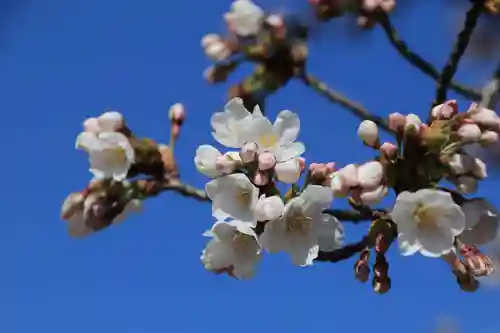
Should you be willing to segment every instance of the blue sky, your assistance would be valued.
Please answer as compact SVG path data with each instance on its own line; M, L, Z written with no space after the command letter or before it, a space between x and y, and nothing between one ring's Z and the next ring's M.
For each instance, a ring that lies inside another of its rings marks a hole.
M207 179L197 174L191 162L197 145L211 142L209 116L222 106L227 86L210 87L202 80L202 72L209 63L198 44L204 33L224 31L221 15L229 7L229 1L213 1L206 5L196 0L173 1L91 0L31 1L14 16L0 37L0 99L3 159L0 169L3 179L0 292L1 333L146 333L277 332L299 333L312 331L428 333L439 316L457 318L465 333L489 332L500 325L497 314L500 304L498 291L485 289L473 294L463 294L444 262L419 257L401 258L394 247L389 255L393 288L389 295L379 296L353 278L353 261L302 268L292 266L287 256L267 256L254 280L243 282L205 272L198 258L206 240L200 235L213 224L209 206L170 193L146 202L143 214L130 217L124 224L82 240L70 239L58 214L61 202L69 192L83 188L90 177L85 155L74 150L74 141L84 119L112 108L122 112L136 133L161 141L168 141L168 106L179 101L188 106L188 118L176 150L184 181L202 187ZM390 47L379 30L359 36L338 22L316 32L311 45L310 71L335 88L382 115L397 111L425 115L434 95L434 83L403 60ZM358 121L345 110L330 104L295 81L270 99L266 109L272 118L283 108L300 113L303 126L300 137L308 149L306 156L310 161L360 162L372 157L355 136ZM453 19L437 1L426 3L394 18L403 36L433 63L443 64L452 42ZM458 75L461 80L478 85L483 83L492 67L468 61ZM348 240L357 241L367 226L347 226ZM493 181L483 185L481 194L493 196ZM267 3L269 8L284 9L288 4L274 0Z

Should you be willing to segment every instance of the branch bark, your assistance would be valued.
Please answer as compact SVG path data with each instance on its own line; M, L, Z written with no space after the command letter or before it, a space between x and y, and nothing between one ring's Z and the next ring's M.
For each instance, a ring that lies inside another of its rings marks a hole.
M440 77L440 73L434 65L426 60L414 51L412 51L406 42L400 38L396 29L393 25L389 17L386 13L379 13L378 20L391 45L397 50L402 57L406 59L409 63L417 68L422 72L437 81ZM477 101L481 99L481 93L474 89L453 81L449 82L449 88L461 95L469 99Z
M349 110L357 117L362 120L370 120L374 122L381 128L387 132L394 135L395 134L389 127L386 121L382 117L375 115L371 114L367 109L360 104L356 102L351 100L339 93L330 89L324 82L309 74L305 73L298 77L306 86L311 88L323 97L327 98L330 102L341 105L343 107Z
M447 62L443 68L437 84L436 95L434 103L434 106L444 103L447 98L447 92L454 76L458 68L459 63L469 44L473 32L477 24L479 17L484 9L484 0L478 0L473 3L466 15L464 26L458 37Z
M317 258L314 260L318 261L322 261L334 263L345 260L349 259L365 249L368 245L369 241L368 242L368 237L365 236L361 241L352 244L348 244L343 247L333 251L325 252L320 251Z

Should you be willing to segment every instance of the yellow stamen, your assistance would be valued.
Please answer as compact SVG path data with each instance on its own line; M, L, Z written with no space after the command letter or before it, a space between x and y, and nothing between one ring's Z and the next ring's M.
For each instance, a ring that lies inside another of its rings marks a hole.
M233 237L233 245L235 250L238 251L244 251L249 245L252 241L253 237L249 235L240 232L236 232Z
M271 134L263 134L259 139L259 147L264 148L271 148L275 146L278 142L278 139L275 135Z
M422 204L419 204L418 208L416 209L414 214L414 218L419 228L427 230L431 230L437 228L436 219L436 214L435 209L434 207L430 207Z

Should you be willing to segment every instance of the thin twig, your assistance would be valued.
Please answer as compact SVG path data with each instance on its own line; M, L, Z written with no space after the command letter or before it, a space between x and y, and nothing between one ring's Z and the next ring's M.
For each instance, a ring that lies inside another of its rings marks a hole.
M396 29L393 25L388 15L382 12L378 15L378 20L391 45L398 51L400 55L406 59L410 64L418 68L425 74L429 76L435 80L439 80L440 74L435 66L410 49L410 48L406 42L400 38ZM463 96L469 99L476 100L480 100L481 96L479 91L456 82L451 81L449 87L451 89Z
M500 62L492 76L491 80L486 84L482 90L482 96L480 104L480 107L484 107L490 109L494 109L497 103L500 98Z
M466 50L478 20L484 8L484 0L479 0L474 2L467 13L462 31L460 32L447 62L443 68L439 79L437 83L436 95L434 103L434 106L444 103L447 97L447 91L458 68L459 63Z
M341 94L330 89L326 84L310 74L305 73L299 77L306 86L310 87L318 93L328 99L330 102L341 105L343 107L349 110L357 117L363 120L370 120L374 122L381 128L389 133L394 134L394 133L389 127L387 123L383 118L379 116L373 115L365 108L360 104L349 99Z
M362 240L356 243L346 245L339 249L327 252L320 251L317 258L314 260L319 261L326 261L334 263L341 261L346 260L354 256L358 253L362 251L367 247L369 242L367 237L365 236Z
M210 200L204 190L192 186L184 183L179 180L172 180L163 186L163 191L175 191L183 196L190 197L196 199L200 201L208 201Z

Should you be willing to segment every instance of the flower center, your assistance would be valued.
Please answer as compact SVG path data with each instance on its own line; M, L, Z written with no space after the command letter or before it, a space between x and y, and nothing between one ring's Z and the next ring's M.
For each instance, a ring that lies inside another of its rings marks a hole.
M253 239L253 237L249 235L240 232L236 232L233 236L232 240L234 249L238 252L245 251L251 243Z
M294 232L298 233L303 234L307 233L310 229L312 221L312 218L299 213L297 213L286 219L287 223L286 230L289 232Z
M108 149L106 152L106 158L108 162L108 163L114 166L119 166L125 164L127 160L127 157L124 149L120 147L117 147L112 149Z
M259 141L259 148L273 148L278 142L278 138L273 134L264 134L260 136Z
M244 188L240 188L240 189L237 194L237 199L236 197L237 202L242 206L240 207L248 207L250 204L251 199L250 192L248 189Z
M423 204L419 204L418 208L415 211L414 215L414 219L417 225L420 229L429 230L436 229L437 227L436 212L434 208L427 206Z

